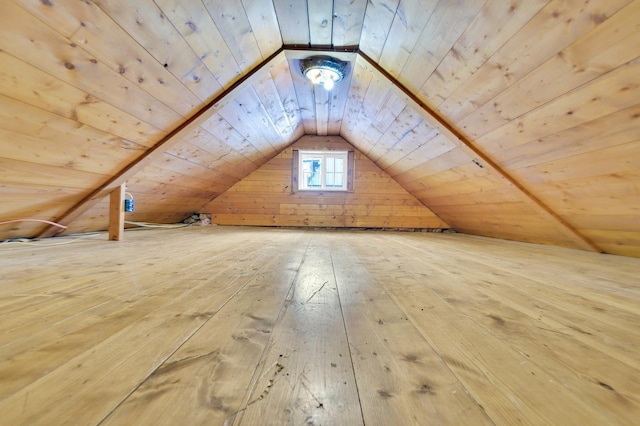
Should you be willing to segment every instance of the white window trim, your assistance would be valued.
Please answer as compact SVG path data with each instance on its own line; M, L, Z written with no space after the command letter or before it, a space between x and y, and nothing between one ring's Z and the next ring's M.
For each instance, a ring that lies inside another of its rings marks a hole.
M299 150L298 165L298 190L307 192L310 191L329 191L348 192L348 151L321 151ZM310 188L305 187L304 180L303 160L309 157L321 157L324 159L321 163L321 188L316 187ZM343 185L340 187L325 187L326 165L325 158L343 158Z

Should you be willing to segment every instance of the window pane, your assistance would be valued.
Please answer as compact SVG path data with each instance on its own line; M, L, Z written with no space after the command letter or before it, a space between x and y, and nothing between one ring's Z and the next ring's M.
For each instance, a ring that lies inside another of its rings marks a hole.
M346 178L347 152L337 152L301 151L299 157L299 165L298 186L300 189L313 190L346 190Z
M336 159L334 158L328 157L326 160L326 169L327 173L329 173L334 172L335 168L334 167Z
M306 188L321 188L321 158L303 158L302 162L303 178L302 185Z
M327 173L326 176L326 185L327 187L331 187L335 186L334 180L335 174L333 173Z

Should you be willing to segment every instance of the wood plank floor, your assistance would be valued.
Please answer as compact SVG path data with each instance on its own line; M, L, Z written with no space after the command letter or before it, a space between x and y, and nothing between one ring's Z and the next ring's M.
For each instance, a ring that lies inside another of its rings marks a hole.
M46 246L71 239L49 239L29 245L8 244L0 246L0 425L74 424L338 425L523 424L638 425L640 410L640 260L455 234L329 231L223 227L193 228L127 232L123 242L107 242L105 234L88 237L66 245Z

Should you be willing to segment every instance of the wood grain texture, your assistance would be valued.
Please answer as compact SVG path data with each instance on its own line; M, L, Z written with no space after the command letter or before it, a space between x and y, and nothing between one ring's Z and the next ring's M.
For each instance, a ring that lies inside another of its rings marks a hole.
M342 306L333 272L331 250L325 241L310 241L307 246L305 256L289 292L284 299L276 324L272 327L269 344L262 355L246 397L246 402L234 423L241 424L252 424L263 423L268 416L268 424L304 423L319 424L330 423L339 418L341 422L358 425L363 424L362 413L358 410L359 400L358 389L353 371L351 351L342 315Z
M218 28L202 2L187 2L176 0L157 0L153 2L159 6L167 20L174 26L184 39L186 43L216 80L220 87L227 88L246 72L239 66L229 47L225 42L224 36Z
M124 184L110 193L109 208L109 240L115 241L119 241L123 239L124 235L125 218L124 203L126 196L126 185Z
M155 220L163 222L170 218L175 221L188 216L238 180L232 176L215 171L216 165L211 163L201 164L167 152L184 140L190 142L203 137L213 139L214 143L219 143L215 137L206 133L211 131L211 124L230 121L234 124L227 127L227 135L222 135L222 143L228 145L225 150L235 151L236 162L241 162L241 167L257 167L275 155L278 150L289 144L290 140L286 139L272 127L265 129L259 124L269 122L271 127L276 125L258 99L253 85L265 78L270 79L270 69L284 61L284 55L280 52L273 55L244 79L236 85L235 97L224 97L218 102L212 101L189 121L172 131L170 135L158 143L148 152L114 176L104 185L64 214L62 221L69 222L83 215L98 217L104 215L91 209L102 198L107 194L110 188L138 173L138 186L130 189L135 192L146 193L145 176L150 175L153 182L164 180L180 186L189 186L209 191L207 195L197 200L185 200L158 204L150 211L143 213L147 218L150 213L164 213ZM271 139L264 139L265 131L272 135ZM154 161L162 163L160 173ZM289 138L293 138L296 133L285 133ZM133 214L130 220L138 220ZM286 90L291 86L280 86ZM285 92L282 97L291 96Z
M465 391L463 387L434 349L426 342L388 292L381 291L364 260L359 257L359 250L353 246L353 239L345 244L339 235L333 235L329 240L333 248L331 256L344 314L344 320L351 347L353 363L361 401L363 416L366 424L420 424L428 420L448 424L469 422L470 417L476 424L492 424L479 405Z
M368 4L368 0L333 0L333 21L332 44L335 46L355 46L360 44L363 22Z
M394 424L455 423L492 424L535 423L634 424L640 412L638 369L640 290L637 279L639 259L456 234L299 230L212 226L169 230L127 231L123 242L108 245L105 233L74 240L68 237L25 244L0 244L3 284L0 294L0 415L9 424L81 423L85 424L160 423L219 424L338 424L348 418L350 424Z
M283 44L287 44L306 45L310 44L310 28L307 1L281 0L273 0L273 4L276 12L282 38Z
M587 207L588 201L568 196L570 187L561 178L545 177L548 172L563 173L569 171L557 161L589 147L595 151L591 156L583 155L570 166L583 180L570 178L573 184L582 186L612 172L589 168L587 164L605 162L619 171L622 177L609 201L623 214L632 213L636 183L626 172L625 161L596 157L597 147L609 146L615 129L620 129L619 143L634 143L631 128L637 128L635 113L625 114L637 106L637 78L624 77L638 64L638 2L591 2L575 14L577 4L542 1L515 5L502 2L486 2L474 16L463 15L474 8L443 5L437 19L415 22L423 28L421 36L436 35L415 43L415 30L408 24L415 15L403 12L417 7L419 1L407 1L397 7L394 18L374 33L398 33L382 44L370 44L362 35L361 48L385 68L475 143L477 147L525 188L580 233L586 235L572 220L576 214L584 215L591 207L602 229L615 226L616 216L598 215L598 206ZM463 206L454 212L466 218L456 222L458 229L468 231L475 227L484 235L498 235L501 227L512 236L518 234L518 224L504 222L505 214L490 224L470 221L473 215L464 213ZM345 137L360 148L375 146L380 133L369 131L369 137L345 132ZM436 29L446 21L447 14L457 17L454 31L463 31L453 44L447 45L446 31ZM407 168L419 158L416 152L397 160L390 173L407 173ZM629 227L630 235L614 249L616 254L635 254L633 231ZM399 178L404 187L420 198L418 191L427 191ZM528 165L527 169L509 166L513 158ZM479 196L492 188L478 185L474 191ZM525 234L536 234L528 227L516 238L526 240ZM597 245L604 234L591 232ZM423 176L429 173L425 166L417 166ZM553 146L540 142L553 139L559 144ZM418 151L427 156L433 155L428 148ZM586 135L579 140L571 137L572 133ZM611 249L611 238L602 241ZM447 187L453 191L458 186L452 183ZM527 55L520 54L523 47L529 51ZM544 187L536 183L544 178ZM544 34L544 41L534 34ZM399 157L397 144L393 151ZM602 132L609 128L609 136ZM545 240L554 239L550 234Z
M379 2L368 2L365 14L365 18L363 24L363 31L360 38L360 49L377 61L380 57L398 9L399 0L384 0Z
M536 228L526 227L516 239L533 242L552 244L595 251L601 250L505 171L484 154L477 146L443 118L432 111L397 81L392 85L392 76L372 62L371 58L361 55L358 59L361 71L356 74L357 78L370 74L368 81L384 80L390 93L375 118L365 137L369 141L367 154L379 159L377 164L385 170L391 166L381 159L385 152L405 150L408 157L411 152L420 150L422 144L410 136L417 129L426 133L423 141L428 142L433 138L444 144L444 149L435 144L438 154L434 158L414 156L419 162L414 168L394 175L396 180L429 207L430 189L439 185L443 175L447 184L453 184L453 178L475 187L474 191L468 191L469 201L445 209L439 206L435 211L447 222L456 222L455 228L465 232L483 235L500 236L500 228L492 226L491 232L486 223L475 221L471 223L460 219L460 215L473 216L478 208L488 212L501 212L503 229L502 238L513 239L521 228L524 216L538 216L537 222L540 226ZM483 199L483 180L475 181L475 177L490 176L493 182L503 185L505 198L500 201ZM352 110L365 109L363 97L358 97L363 100L362 105L352 102ZM509 197L518 199L517 203L510 203ZM346 127L345 134L352 130ZM511 220L503 220L510 216Z
M166 0L68 2L8 0L0 5L0 221L30 217L68 222L68 213L89 196L95 204L113 188L101 189L124 171L146 207L136 217L158 222L178 220L200 208L304 135L340 135L371 159L423 203L435 203L448 223L462 231L526 241L600 249L636 257L639 249L636 226L620 229L634 215L637 195L638 79L640 3L636 0L533 0L528 2L401 0L270 1ZM331 94L311 87L298 71L300 58L325 52L349 62L347 77ZM467 154L427 116L413 113L411 103L382 76L369 73L357 57L358 48L475 148ZM213 99L219 99L208 120L162 152L141 172L136 163L157 143ZM220 99L222 94L285 44L290 50L258 77ZM93 230L105 228L105 208L97 207L73 215L77 229ZM41 235L42 226L27 222L0 227L0 239ZM476 157L485 158L484 172L469 166ZM514 186L532 199L519 201L512 192ZM502 187L489 167L507 177Z
M307 136L298 141L260 168L233 186L227 191L202 208L203 212L212 213L212 223L272 226L300 226L402 228L446 228L447 224L404 190L390 177L359 152L355 154L354 192L291 192L292 149L337 150L353 150L352 146L339 137L311 137Z

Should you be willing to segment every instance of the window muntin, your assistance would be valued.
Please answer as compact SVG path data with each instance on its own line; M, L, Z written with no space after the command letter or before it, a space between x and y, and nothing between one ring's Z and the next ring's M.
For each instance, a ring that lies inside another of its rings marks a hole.
M348 151L300 151L298 168L299 172L298 185L300 190L347 191L347 179Z

